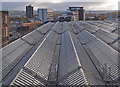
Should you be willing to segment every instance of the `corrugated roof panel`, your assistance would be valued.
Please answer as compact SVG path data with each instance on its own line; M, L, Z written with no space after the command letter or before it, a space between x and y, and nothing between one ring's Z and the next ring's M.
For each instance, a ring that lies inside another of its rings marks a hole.
M112 60L113 63L118 64L118 52L116 51L112 48L103 42L99 40L95 40L93 41L96 45L97 43L97 45L100 49L101 51L105 53L105 55L107 55L108 56L110 60Z
M33 76L25 70L23 69L21 69L21 70L18 74L16 78L15 78L11 84L11 85L16 86L44 86L45 87L45 85L41 82L39 81Z
M100 27L101 25L101 23L94 21L96 22L91 22L89 23L95 26Z
M68 27L67 22L64 22L62 28L62 33L63 33L68 30Z
M115 29L111 32L118 35L120 32L117 26L116 29Z
M100 24L101 26L100 25L101 29L111 32L116 28L109 25L111 24L109 24L105 25L105 21L104 24Z
M88 42L87 44L91 49L96 47L96 46L99 47L98 51L95 51L95 52L99 53L99 51L101 51L105 53L112 61L113 59L113 62L117 63L115 61L117 61L118 56L118 52L113 49L109 46L103 42L96 38L97 39L92 40L89 44ZM85 38L88 39L88 37ZM94 44L94 45L93 46L93 44ZM97 45L95 45L95 44L96 44ZM111 54L110 55L110 53L111 53ZM112 57L112 58L111 59L111 57ZM115 59L116 60L114 60L114 59Z
M59 79L63 78L66 74L70 72L79 66L75 53L73 48L72 43L70 39L70 37L68 33L68 31L66 31L66 32L62 34L62 40L61 49L60 54L61 52L60 57L59 64L58 75L58 79Z
M97 84L101 85L105 85L103 81L97 79L102 79L98 72L96 68L92 62L89 56L92 56L88 54L84 48L85 44L84 46L80 43L79 39L80 41L81 38L78 39L76 35L74 33L70 32L71 37L73 41L74 47L75 45L76 52L79 58L80 63L85 74L85 78L86 77L89 84L90 85L97 85ZM92 72L92 75L89 73Z
M51 30L54 24L55 23L48 22L50 23L45 24L38 28L37 27L37 31L38 31L43 34L47 33L50 29Z
M19 39L15 41L0 49L2 49L2 58L3 58L15 50L25 42L20 39Z
M38 74L42 77L46 79L47 81L49 73L50 64L52 61L53 56L55 48L56 42L57 42L57 38L58 36L55 32L51 31L49 35L45 41L37 50L30 59L29 62L24 66L30 69Z
M111 22L107 23L109 22L104 22L103 21L104 25L112 27L113 25L114 27L114 23L109 23Z
M57 45L60 45L61 43L61 36L63 36L59 34L58 37L57 41Z
M71 22L67 24L69 25L68 28L69 30L76 34L78 34L80 32L84 29L84 27L80 25L76 22L71 23Z
M68 29L72 32L76 33L76 34L80 32L79 30L78 32L78 28L77 28L71 23L70 25L69 23Z
M119 38L118 37L118 36L114 34L101 30L97 31L94 35L101 39L102 40L107 43L111 43Z
M3 58L2 61L3 62L2 65L2 70L3 70L8 67L9 63L10 65L11 63L22 55L24 54L22 53L26 53L28 50L29 49L31 48L30 45L24 42L23 44L19 46L14 50ZM21 42L22 42L22 41L21 40Z
M120 45L120 39L115 42L109 45L112 47L116 50L120 52L119 43Z
M112 63L108 71L107 72L108 75L114 80L118 79L120 71L119 72L119 68L118 65L116 65ZM109 73L109 71L110 71L110 72Z
M78 24L80 23L76 22L74 23L79 32L83 30L84 28L84 27L80 25Z
M94 33L100 29L100 28L91 24L87 23L85 23L84 28L91 33Z
M119 65L118 64L118 52L113 49L109 46L100 40L96 38L97 39L92 40L91 42L87 43L87 45L89 48L100 62L103 66L104 66L106 62L109 67L111 67L115 68L111 65L113 64L115 66ZM90 38L84 35L83 38L84 36L83 40L86 41L85 39L86 39ZM110 73L113 74L115 73ZM116 76L118 76L117 74Z
M93 21L89 22L89 23L95 26L98 26L99 28L104 30L110 32L114 31L117 27L118 23L113 23L115 22L109 23L108 23L104 21L105 22L101 21L96 21L94 22Z
M34 81L34 77L30 75L30 74L26 72L22 69L18 74L16 78L15 78L11 84L11 85L16 86L23 86L21 85L26 86L24 85L28 86L32 85L33 81ZM28 81L28 79L29 79L29 80Z
M35 79L33 83L33 86L39 86L46 87L43 83Z
M66 86L73 85L78 85L82 86L83 85L87 85L87 83L84 75L83 74L82 70L81 69L79 70L78 67L80 67L79 61L78 61L76 53L72 43L71 38L68 32L70 31L66 31L63 35L62 33L62 38L61 51L59 63L58 74L58 80L60 80L58 83L58 85L68 85ZM77 71L78 68L79 71Z
M54 25L56 26L53 26L52 30L53 30L58 33L62 33L62 23L60 22L58 22Z
M80 32L79 35L82 39L82 41L83 39L86 44L90 42L96 38L95 36L91 35L88 31L84 30ZM87 36L87 40L86 38Z
M41 34L35 30L34 31L22 37L23 40L30 44L35 44L41 39L43 35Z
M79 86L77 85L81 86L85 86L86 84L84 81L84 79L80 70L78 71L77 71L69 76L65 79L58 83L58 85L69 86Z
M70 31L76 33L76 31L73 27L73 24L71 23L66 24L69 25L68 28ZM67 28L66 27L66 29L67 29Z

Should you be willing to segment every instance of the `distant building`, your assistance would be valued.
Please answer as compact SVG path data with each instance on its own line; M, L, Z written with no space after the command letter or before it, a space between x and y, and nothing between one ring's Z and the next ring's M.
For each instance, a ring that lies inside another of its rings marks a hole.
M65 15L61 16L58 16L59 23L60 22L65 22L63 21L70 22L71 20L71 16Z
M85 21L85 9L82 7L69 7L69 9L68 10L72 12L74 17L74 21L82 21L80 20Z
M1 39L0 44L0 48L3 46L7 45L9 42L9 12L7 11L0 11L0 27L2 24L2 28L0 28L1 29L0 32L1 33L0 36L0 41Z
M82 6L78 11L79 16L79 20L81 20L85 21L85 10Z
M75 17L72 12L66 12L67 17L67 21L74 21Z
M16 10L13 10L9 11L9 16L12 17L26 17L26 11L20 11Z
M58 16L59 23L60 22L64 22L67 16Z
M38 19L40 19L42 23L46 22L47 20L47 9L38 9Z
M31 18L33 18L33 8L30 4L29 6L26 6L26 17Z
M52 9L48 9L47 12L47 21L53 21L54 19L53 14L53 10Z
M21 27L28 27L28 29L33 29L38 27L41 23L42 22L32 22L30 23L21 23Z

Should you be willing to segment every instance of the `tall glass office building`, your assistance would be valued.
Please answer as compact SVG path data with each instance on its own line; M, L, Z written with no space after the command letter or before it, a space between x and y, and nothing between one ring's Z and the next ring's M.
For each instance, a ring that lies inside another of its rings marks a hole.
M47 20L47 9L38 9L38 19L40 19L42 23L46 22Z

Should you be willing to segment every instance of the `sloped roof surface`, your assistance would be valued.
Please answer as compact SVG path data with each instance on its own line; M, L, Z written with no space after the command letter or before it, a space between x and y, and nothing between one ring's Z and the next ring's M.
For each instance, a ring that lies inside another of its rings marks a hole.
M119 76L118 63L119 50L118 48L119 38L117 33L113 31L117 28L116 23L112 22L100 21L102 22L94 21L89 21L85 22L79 21L81 22L60 22L52 23L50 22L38 28L32 32L24 36L3 48L0 50L3 50L2 61L2 68L3 80L3 84L8 82L8 84L15 85L41 85L45 86L52 85L81 85L79 86L88 85L104 85L108 84L107 81L110 84L118 84L118 80L117 80ZM15 70L19 73L13 74L15 73L9 74L14 70ZM23 65L22 62L27 58L29 59ZM19 63L21 63L21 68L17 69L16 67L19 67ZM9 77L11 74L11 78Z

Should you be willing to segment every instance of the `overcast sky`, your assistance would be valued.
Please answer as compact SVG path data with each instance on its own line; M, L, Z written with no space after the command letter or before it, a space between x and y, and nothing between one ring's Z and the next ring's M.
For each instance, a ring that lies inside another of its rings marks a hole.
M9 0L9 2L6 0L3 1L5 2L2 2L2 9L11 10L19 10L23 11L24 10L25 12L26 5L27 5L31 4L34 8L34 10L37 10L39 8L47 8L55 10L66 10L68 7L73 6L81 6L85 7L86 10L117 10L118 8L118 1L116 0L112 1L114 0L96 0L98 1L94 0L96 1L92 0L91 1L85 0L84 1L78 0L74 1L76 2L72 2L70 1L72 0L68 0L71 2L63 2L62 0L50 0L50 2L47 1L49 0L44 0L44 2L36 0L36 2L29 2L31 1L27 2L23 2L23 0L20 2L14 2L14 0Z

